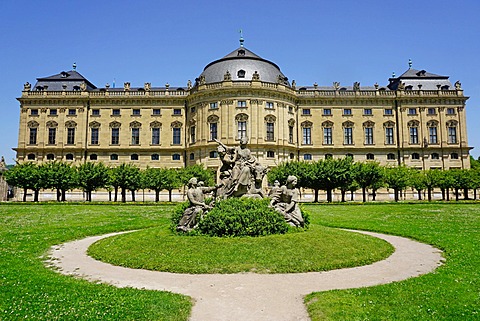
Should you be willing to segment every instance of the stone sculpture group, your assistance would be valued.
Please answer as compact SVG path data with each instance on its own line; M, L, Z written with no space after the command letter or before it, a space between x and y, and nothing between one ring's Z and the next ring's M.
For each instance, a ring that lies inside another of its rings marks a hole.
M242 138L238 147L231 147L224 145L220 140L215 140L218 144L218 155L221 162L218 175L220 183L213 187L205 187L203 182L194 177L188 182L187 198L189 202L189 207L185 210L177 228L178 231L188 232L196 227L199 221L208 211L212 209L216 200L223 200L232 197L244 197L260 199L266 198L262 187L263 179L267 172L267 168L260 164L247 147L247 139ZM298 204L299 200L299 192L297 186L297 178L294 176L288 176L286 184L282 186L276 180L269 194L271 199L270 206L282 215L290 226L303 227L304 223L301 211ZM216 191L214 200L208 206L205 202L205 194Z

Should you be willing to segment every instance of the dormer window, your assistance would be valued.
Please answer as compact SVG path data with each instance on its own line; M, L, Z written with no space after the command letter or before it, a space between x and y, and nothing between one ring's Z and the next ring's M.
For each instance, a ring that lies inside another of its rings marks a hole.
M66 78L70 75L68 73L63 71L62 73L61 71L61 78Z
M80 86L73 86L73 91L80 91Z
M241 56L245 56L245 50L244 49L240 49L239 51L238 49L238 54L236 55Z
M422 70L416 73L416 75L420 77L424 77L426 73L426 71L424 70Z
M449 90L449 86L447 85L445 85L441 87L441 90Z
M246 74L245 70L239 70L237 73L237 77L240 78L245 78L245 72Z

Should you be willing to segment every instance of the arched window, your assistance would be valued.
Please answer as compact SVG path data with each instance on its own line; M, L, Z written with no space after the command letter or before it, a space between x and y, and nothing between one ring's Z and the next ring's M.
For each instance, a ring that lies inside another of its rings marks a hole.
M98 158L97 154L92 154L89 156L90 160L97 160Z
M180 160L181 158L180 154L177 153L172 155L172 160Z
M155 161L159 160L159 154L152 154L151 156L151 160Z
M190 160L194 160L195 158L195 154L194 153L190 153L189 158Z
M302 131L303 140L302 138L302 144L307 145L311 145L312 143L311 135L313 123L309 121L305 121L301 123Z
M111 154L110 156L110 160L113 161L118 161L118 154Z
M312 160L312 154L304 154L304 160Z
M344 133L344 144L347 145L353 145L353 131L354 123L350 121L347 121L342 124Z
M130 159L133 161L138 161L139 157L138 154L131 154Z
M396 158L394 153L388 153L387 156L387 160L395 160Z
M292 161L293 160L295 156L294 157L294 153L290 153L289 157Z
M326 145L332 145L333 143L333 122L329 121L326 121L322 123L323 133L323 144Z
M47 154L47 160L54 160L55 159L55 155L53 154Z
M410 144L417 144L419 143L418 134L418 129L419 123L417 120L413 120L409 122L408 123L407 125L409 128Z
M448 141L449 144L456 144L457 142L457 121L453 120L447 122Z
M267 151L267 158L274 158L275 156L275 152L273 151Z
M373 145L374 143L374 138L373 134L375 122L369 121L363 123L365 137L364 144L367 145Z
M455 160L459 159L459 157L458 153L451 153L450 157L451 159L455 159Z
M420 159L420 155L417 153L412 153L411 157L413 161L414 160L418 160Z
M437 131L438 126L438 122L433 120L428 122L427 121L427 126L429 134L429 144L437 144L438 142L438 133L437 135L438 129Z
M35 160L36 156L35 158L35 154L31 153L32 154L28 154L27 157L28 160Z
M237 73L237 77L240 78L245 78L245 74L246 74L245 70L239 70Z
M68 160L73 160L74 159L74 155L70 153L68 154L66 154L65 159Z
M431 159L434 160L438 160L439 158L439 154L437 153L432 153L431 155Z
M374 160L375 158L374 154L370 153L366 154L366 159L369 160Z

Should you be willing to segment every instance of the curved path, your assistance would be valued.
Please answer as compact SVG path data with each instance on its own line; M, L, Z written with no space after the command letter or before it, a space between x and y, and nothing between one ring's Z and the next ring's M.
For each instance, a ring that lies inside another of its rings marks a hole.
M222 321L309 320L302 298L311 292L372 286L398 281L428 273L443 263L441 251L431 246L401 237L361 231L351 231L369 235L386 240L395 247L395 252L387 259L365 266L320 272L285 274L256 274L252 273L230 274L202 274L198 275L180 274L126 268L112 265L95 260L86 254L88 247L98 240L118 234L114 233L100 236L90 237L56 246L51 249L49 264L57 268L60 273L79 277L92 281L99 281L121 287L168 291L190 296L195 300L190 320L201 321Z

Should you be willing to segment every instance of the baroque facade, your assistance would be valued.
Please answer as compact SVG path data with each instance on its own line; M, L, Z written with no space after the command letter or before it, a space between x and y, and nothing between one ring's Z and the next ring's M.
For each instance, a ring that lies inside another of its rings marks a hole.
M240 47L224 57L208 64L194 83L189 80L186 87L153 87L147 82L140 88L131 87L129 82L121 88L98 88L80 74L75 69L45 78L38 78L35 85L25 84L20 99L20 120L18 144L16 148L18 162L66 161L76 165L86 161L98 161L112 166L129 161L141 167L164 167L179 168L200 163L209 168L218 168L218 163L215 138L230 146L237 145L241 137L248 137L248 147L261 163L270 167L289 160L313 160L351 156L356 161L374 160L384 165L405 164L419 169L442 168L470 168L465 108L466 99L459 81L452 85L448 77L410 68L399 77L392 76L386 86L363 87L358 82L348 87L336 82L330 87L312 86L298 86L294 80L290 82L276 64L260 57L244 47L242 40Z

